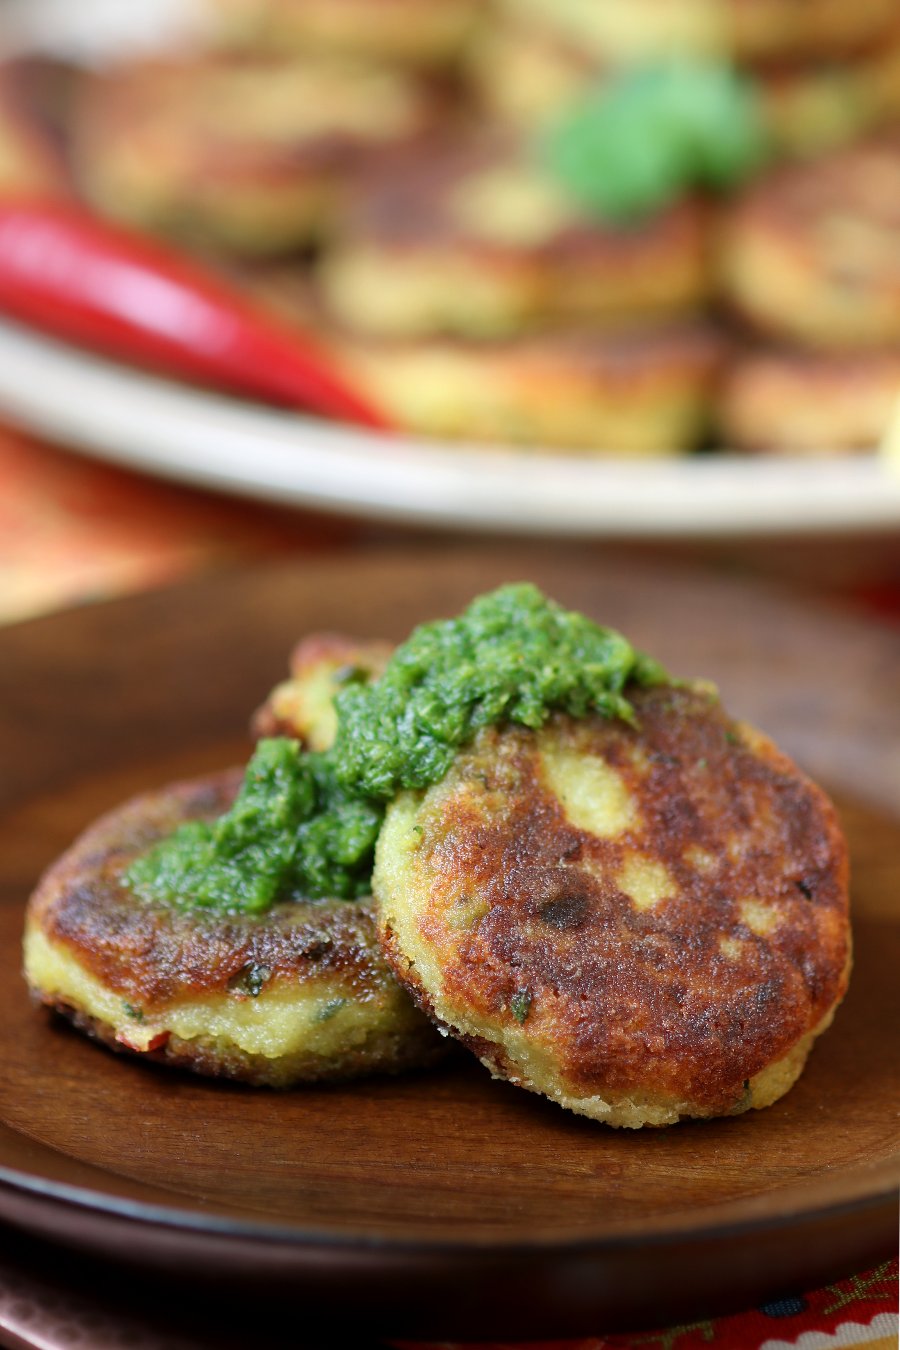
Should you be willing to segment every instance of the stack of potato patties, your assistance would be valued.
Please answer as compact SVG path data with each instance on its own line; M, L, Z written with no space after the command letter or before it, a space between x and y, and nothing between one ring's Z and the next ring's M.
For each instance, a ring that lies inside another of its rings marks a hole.
M214 40L202 51L128 62L83 78L69 118L72 166L79 189L95 209L240 267L241 281L294 321L316 330L359 384L404 430L454 438L627 454L678 452L693 447L709 428L712 388L721 363L722 339L704 314L711 281L710 216L702 201L682 201L637 227L615 228L585 216L537 162L530 136L483 115L469 75L472 57L496 17L491 5L465 0L211 0Z
M750 77L759 93L775 160L764 177L736 200L719 205L724 222L717 231L714 297L733 337L727 369L716 399L716 440L739 450L823 455L872 448L882 438L900 389L900 11L891 0L716 0L631 0L627 6L591 0L499 0L499 19L472 59L473 80L483 104L498 120L530 130L552 121L561 105L623 70L674 53L728 58Z
M675 453L695 444L709 424L710 401L723 344L701 312L710 287L709 220L702 202L684 200L635 227L604 226L582 213L531 158L517 137L464 135L423 150L360 188L319 271L320 295L347 335L341 352L361 383L403 426L432 435L583 451L613 450L628 455Z
M126 60L84 78L72 109L70 135L74 173L84 195L102 213L170 236L193 248L225 258L280 258L328 243L336 224L343 192L365 165L377 165L399 148L429 138L448 115L443 89L419 69L415 57L453 51L472 0L444 0L443 8L454 11L459 31L432 32L428 22L433 5L406 0L385 0L380 5L352 0L321 0L320 4L239 5L222 0L211 8L222 29L212 32L213 45L142 60ZM422 17L421 46L414 33L387 26L380 36L367 12L375 9Z
M724 435L736 446L755 451L813 455L867 450L880 443L900 397L900 127L820 160L781 169L749 192L731 208L721 247L724 291L744 323L745 339L722 388L720 417Z
M780 154L807 156L826 151L879 127L896 116L900 67L900 12L892 0L627 0L496 0L496 16L488 34L471 55L472 78L484 106L504 121L531 128L553 118L561 106L591 86L615 79L622 71L672 57L709 58L732 63L754 79L772 140Z
M881 130L900 119L900 26L895 0L521 0L207 0L211 32L203 49L154 60L129 60L80 80L69 127L73 173L83 195L101 213L161 233L225 266L280 315L315 332L361 388L406 432L465 441L625 456L679 454L715 440L748 449L841 449L876 441L897 379L897 140ZM628 71L672 55L737 63L759 87L777 162L736 206L690 194L637 222L614 225L583 209L549 170L539 149L545 128L572 100ZM784 280L799 247L818 307ZM832 409L821 423L784 415L790 399ZM800 357L799 350L849 347L853 357ZM758 349L758 336L797 347L787 356Z
M317 258L310 287L282 275L269 293L283 309L327 332L337 356L364 390L405 430L441 437L593 452L613 449L626 454L680 452L694 445L709 427L712 388L721 364L722 339L702 313L711 287L710 220L704 203L685 200L637 227L617 228L587 217L539 163L531 134L482 109L473 77L476 58L499 19L492 6L396 0L340 0L330 8L360 13L360 31L391 31L394 17L406 7L411 35L422 22L419 46L404 50L405 61L431 62L431 90L435 90L435 57L442 56L446 112L440 123L376 163L370 158L344 193L332 235ZM247 0L241 13L254 12L257 34L280 25L284 41L288 18L315 12L302 4L252 5ZM425 16L455 33L456 44L426 42ZM237 5L219 0L233 22Z

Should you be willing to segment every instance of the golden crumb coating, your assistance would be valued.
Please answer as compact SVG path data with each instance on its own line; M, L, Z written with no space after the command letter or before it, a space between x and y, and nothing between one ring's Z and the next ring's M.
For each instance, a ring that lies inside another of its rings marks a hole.
M721 240L720 262L722 286L729 301L757 328L767 335L822 349L845 350L900 345L900 133L884 133L864 143L811 162L778 170L737 201L728 215Z
M252 730L257 737L282 735L296 738L312 751L326 750L332 743L337 729L337 715L333 699L347 679L368 681L382 674L393 649L392 643L375 640L365 641L340 634L314 633L301 640L293 650L290 660L290 677L275 687L253 717Z
M717 419L722 441L730 447L764 453L822 456L873 450L881 443L900 398L900 348L894 350L843 354L815 353L773 349L750 349L736 356L718 390Z
M332 52L416 66L437 66L452 62L483 20L485 7L476 0L209 0L214 41L243 50L286 53Z
M633 691L637 726L597 717L576 721L556 714L539 733L520 727L489 728L459 754L444 781L422 793L406 793L391 806L380 838L374 880L382 939L394 970L424 1009L477 1054L495 1075L547 1096L565 1107L616 1126L665 1125L686 1117L729 1115L768 1105L786 1092L800 1072L813 1039L829 1022L846 988L850 955L847 849L831 802L765 736L727 717L711 687L696 684Z
M420 83L403 73L347 61L202 56L178 61L138 61L84 77L74 107L71 132L75 170L84 194L104 214L195 242L250 255L279 253L320 237L330 226L345 181L367 158L413 140L431 126L437 109L433 95Z
M674 54L693 56L735 56L744 60L842 57L881 39L897 15L893 0L798 0L630 0L625 5L619 0L502 0L502 10L515 17L537 22L611 64L627 64Z
M24 945L24 974L35 998L61 1012L82 1029L112 1047L203 1074L237 1079L256 1085L286 1087L298 1082L350 1078L369 1073L402 1071L430 1063L442 1053L442 1041L393 978L379 949L371 901L280 902L263 915L222 914L202 909L178 909L137 899L120 878L132 860L184 821L213 819L229 807L242 776L235 771L142 795L95 823L44 876L28 905Z
M351 331L395 339L447 335L490 341L551 324L584 322L612 327L688 311L706 296L710 284L708 214L698 202L684 200L639 226L616 227L587 218L515 145L481 142L428 147L395 163L393 170L368 179L351 200L341 234L323 260L319 278L325 303L337 320Z

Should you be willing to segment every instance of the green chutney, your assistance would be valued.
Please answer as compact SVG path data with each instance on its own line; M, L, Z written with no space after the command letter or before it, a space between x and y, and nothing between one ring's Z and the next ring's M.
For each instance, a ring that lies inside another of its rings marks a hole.
M306 752L290 738L260 740L232 808L215 822L188 822L133 863L122 879L139 897L184 908L203 907L234 913L261 913L277 901L334 897L351 900L369 893L375 846L387 804L402 789L422 789L444 777L457 750L488 725L511 722L538 729L555 709L580 718L592 713L634 721L625 690L630 682L645 686L667 680L658 663L636 651L623 636L547 599L535 586L521 582L476 598L459 617L421 625L396 649L380 679L362 685L351 676L335 698L339 726L333 746L325 752Z

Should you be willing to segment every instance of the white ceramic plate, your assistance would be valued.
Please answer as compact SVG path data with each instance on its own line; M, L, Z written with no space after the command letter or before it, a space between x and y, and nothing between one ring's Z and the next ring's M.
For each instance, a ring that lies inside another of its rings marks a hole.
M618 536L753 533L882 527L900 524L900 479L872 455L837 461L759 461L724 455L658 462L596 461L553 455L433 444L363 432L190 389L105 362L8 324L0 324L0 405L6 415L44 435L112 461L168 477L268 500L426 525L553 534Z
M730 455L639 462L438 443L368 434L186 388L105 362L10 324L0 324L0 411L44 436L97 456L159 475L267 500L430 526L584 536L700 535L867 529L900 525L900 477L874 455L824 461L751 459ZM199 0L55 0L11 0L3 21L2 47L46 49L87 60L118 50L153 45L177 25L183 37L196 30Z

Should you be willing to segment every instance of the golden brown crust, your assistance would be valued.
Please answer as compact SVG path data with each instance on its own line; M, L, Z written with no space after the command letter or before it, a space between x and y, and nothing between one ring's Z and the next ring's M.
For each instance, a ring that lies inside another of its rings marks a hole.
M367 1073L394 1073L428 1065L443 1056L445 1045L396 984L379 948L371 901L282 902L260 916L224 915L201 909L180 910L134 897L121 875L133 858L184 821L213 819L228 808L241 781L241 771L236 770L138 797L98 820L44 876L27 907L24 969L34 997L107 1046L203 1074L280 1087L311 1081L352 1078ZM252 1017L244 1018L241 1009L252 1002Z
M823 456L870 451L880 445L900 396L900 350L848 354L811 353L783 350L751 349L739 354L727 371L719 392L717 420L725 446L763 453Z
M211 9L219 27L214 35L221 42L249 50L307 53L317 51L349 53L366 58L427 66L442 64L454 58L482 16L479 0L212 0Z
M686 240L695 241L698 225L697 206L684 203L662 215L626 228L607 227L584 217L572 206L559 204L560 216L523 243L493 242L489 204L484 205L484 230L476 228L475 193L485 184L484 200L498 177L526 172L517 145L512 141L487 146L483 139L449 146L444 154L438 145L397 162L395 176L378 175L351 205L347 229L372 241L404 251L441 243L465 247L486 258L502 257L511 252L522 252L537 259L609 259L611 266L633 263L636 258L665 257Z
M814 348L853 349L900 343L900 135L884 133L861 145L807 164L784 168L763 181L734 206L726 223L721 253L722 278L728 299L760 330L775 337L802 342Z
M770 139L780 156L805 157L842 146L896 120L900 99L900 25L868 49L829 61L801 62L785 58L760 61L747 70L757 90ZM469 59L470 78L477 102L496 123L530 132L553 121L568 104L618 77L617 68L594 56L582 45L535 22L501 18L472 50Z
M294 271L277 266L256 270L244 280L259 301L288 323L315 329L319 341L363 391L387 411L398 428L418 435L477 444L494 443L609 456L676 455L701 444L712 424L715 391L731 345L726 328L709 320L687 318L618 329L579 323L516 336L476 341L450 337L392 339L349 332L323 313L311 285Z
M467 56L467 75L478 104L497 125L515 128L528 133L558 116L561 110L581 96L593 81L596 85L605 75L602 61L562 34L540 24L516 17L499 14L479 42L472 47Z
M213 819L228 808L241 781L241 771L236 770L139 797L99 819L44 876L29 905L29 920L39 924L47 938L72 950L81 965L119 995L150 1013L179 998L231 992L251 967L267 967L272 980L302 979L306 975L338 974L351 982L360 999L372 994L388 975L377 946L371 902L320 901L279 903L260 916L221 913L138 901L122 881L122 873L133 859L186 820Z
M725 357L726 343L722 334L710 324L685 322L641 331L612 333L572 329L490 343L466 343L445 340L399 343L335 340L345 367L402 428L427 436L482 443L497 443L609 456L673 455L696 447L710 427L714 388Z
M627 8L613 4L573 3L559 4L552 0L504 0L505 10L518 17L526 17L579 42L592 53L617 65L671 54L736 56L743 60L778 59L802 60L843 57L878 40L890 27L896 13L893 0L862 0L856 5L843 0L717 0L680 0L677 5L668 0L628 0Z
M376 1039L344 1046L339 1053L327 1056L313 1052L301 1052L276 1059L242 1049L219 1038L205 1037L184 1038L173 1034L163 1034L146 1049L139 1049L141 1059L209 1077L226 1078L257 1087L286 1088L302 1083L342 1081L379 1073L402 1073L431 1066L446 1055L448 1048L426 1020L410 1020L408 1025L398 1027L392 1034L381 1031ZM55 1011L82 1032L115 1053L133 1055L138 1048L128 1043L110 1024L85 1012L65 999L51 995L38 998L41 1003Z
M892 0L869 0L848 4L846 0L805 0L801 5L794 0L728 0L734 49L746 59L782 59L801 60L842 57L878 42L889 32L896 17L896 8Z
M375 879L387 955L419 1002L466 1037L499 1074L534 1085L530 1062L553 1063L560 1098L622 1100L677 1107L681 1114L728 1114L746 1100L748 1081L785 1057L825 1022L846 988L849 954L846 849L833 806L767 739L728 718L713 695L694 688L663 688L633 693L640 730L601 717L577 722L557 715L540 735L518 728L488 729L459 757L444 783L426 795L418 812L409 893L398 897L390 859L380 857ZM548 779L547 754L611 769L628 802L616 831L603 838L572 821ZM397 936L406 921L414 925L419 951ZM518 1061L510 1049L520 1035L530 1046Z
M847 58L815 63L777 62L760 65L751 72L761 96L771 138L782 156L809 158L855 143L862 137L893 126L900 108L900 23L895 22L890 31L869 48Z

